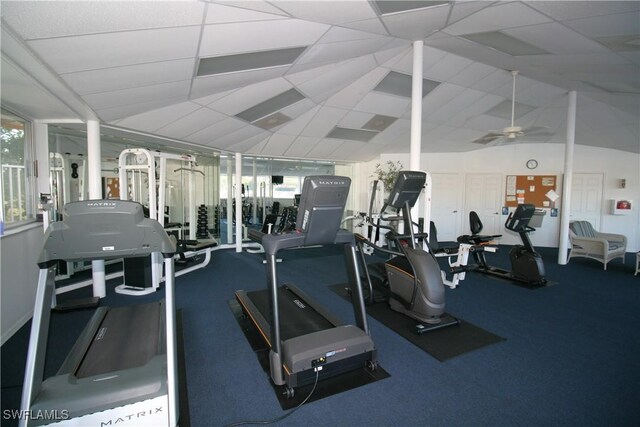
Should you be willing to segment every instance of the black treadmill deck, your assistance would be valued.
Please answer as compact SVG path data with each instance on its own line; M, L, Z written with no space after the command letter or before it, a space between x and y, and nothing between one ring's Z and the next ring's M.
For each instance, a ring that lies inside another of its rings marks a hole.
M292 291L286 284L278 288L278 300L280 312L280 337L283 342L292 338L331 328L337 325L328 320L301 298ZM255 306L263 318L270 323L271 316L271 312L269 300L270 296L268 289L252 291L246 293L247 296Z

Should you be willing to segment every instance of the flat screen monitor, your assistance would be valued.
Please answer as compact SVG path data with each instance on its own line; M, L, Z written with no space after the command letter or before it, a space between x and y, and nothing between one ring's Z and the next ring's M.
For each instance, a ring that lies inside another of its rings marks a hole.
M273 175L272 178L272 184L275 185L279 185L283 184L284 180L284 177L280 175Z

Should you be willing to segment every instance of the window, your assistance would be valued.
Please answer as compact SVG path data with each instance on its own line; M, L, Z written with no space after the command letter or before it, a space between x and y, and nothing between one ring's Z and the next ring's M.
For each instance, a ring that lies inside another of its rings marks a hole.
M31 148L28 122L2 109L1 114L0 159L2 171L0 180L2 189L0 221L9 226L21 222L34 219L32 180L30 171L31 157Z

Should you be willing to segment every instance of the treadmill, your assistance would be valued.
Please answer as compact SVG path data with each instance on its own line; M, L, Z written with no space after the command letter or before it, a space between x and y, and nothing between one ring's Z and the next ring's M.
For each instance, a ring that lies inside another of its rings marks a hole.
M175 245L158 221L144 217L142 204L120 200L90 200L65 204L63 222L54 222L48 227L38 263L40 270L28 351L21 409L26 416L19 421L21 426L34 426L52 423L56 425L117 425L176 426L178 422L174 276L174 261ZM55 290L55 275L58 261L77 261L148 256L153 253L161 253L164 258L166 295L164 300L138 305L115 308L99 307L56 374L43 381L47 342L50 319L50 306Z
M353 234L340 228L341 222L351 182L350 178L337 176L308 176L304 181L296 223L296 229L288 233L263 235L262 242L267 259L268 279L268 289L253 291L236 290L236 297L243 310L255 325L270 348L270 375L275 385L286 385L286 397L294 397L294 388L365 367L373 371L377 367L376 350L368 328ZM276 256L279 251L284 249L327 244L343 245L356 325L344 324L297 287L290 284L278 286Z

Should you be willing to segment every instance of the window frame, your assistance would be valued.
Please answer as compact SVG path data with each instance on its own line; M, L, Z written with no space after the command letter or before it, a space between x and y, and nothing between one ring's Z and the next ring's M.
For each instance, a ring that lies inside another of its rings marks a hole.
M33 121L25 116L17 113L6 106L2 105L0 113L3 116L14 120L21 121L24 125L24 135L23 139L24 159L24 194L26 217L27 218L15 221L7 222L4 206L4 196L0 192L0 219L3 229L1 235L24 226L36 222L37 218L36 213L36 199L35 195L36 185L36 177L34 171L35 163L35 156L33 134ZM4 172L0 178L0 185L4 186Z

